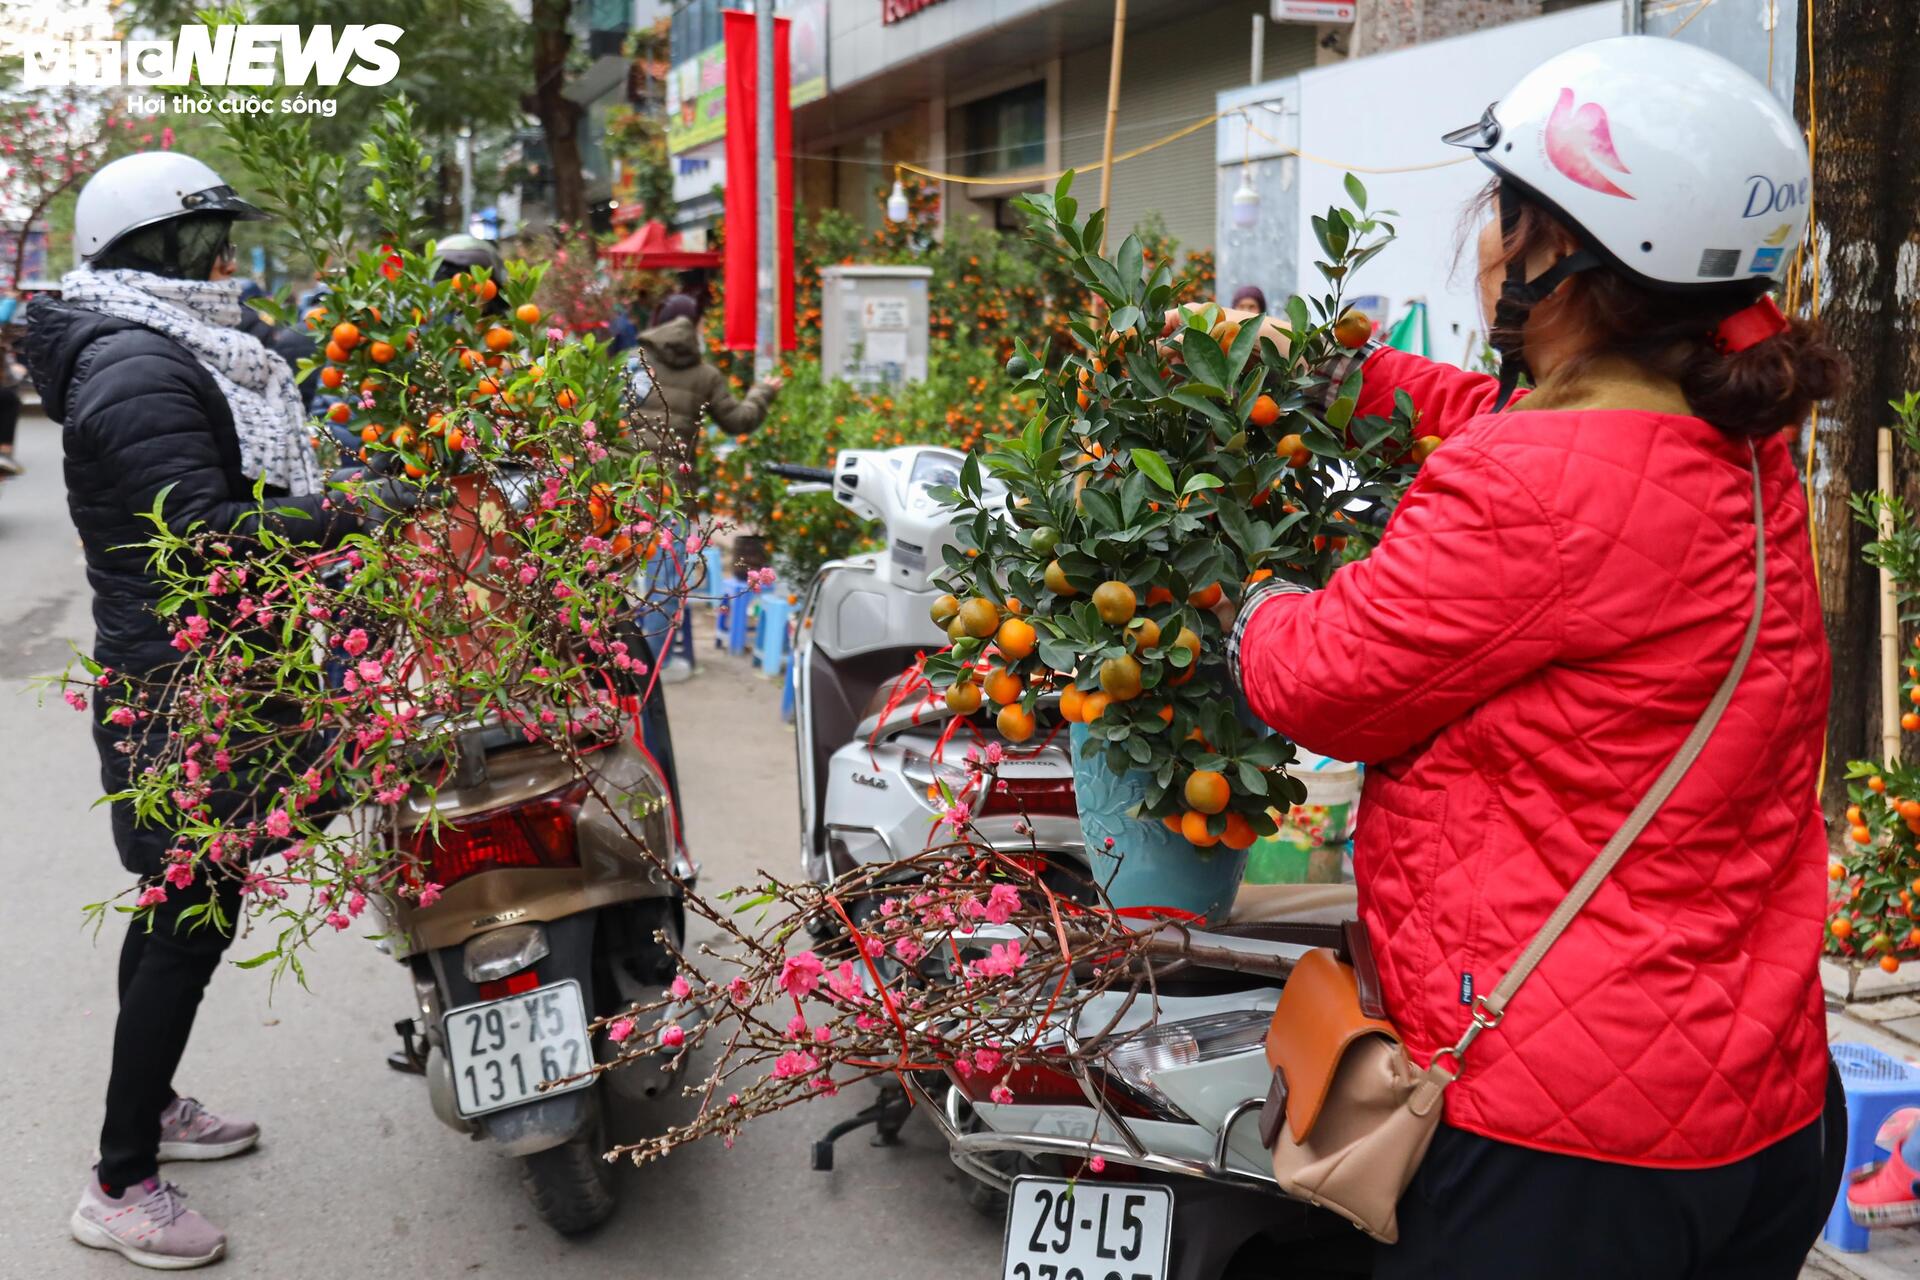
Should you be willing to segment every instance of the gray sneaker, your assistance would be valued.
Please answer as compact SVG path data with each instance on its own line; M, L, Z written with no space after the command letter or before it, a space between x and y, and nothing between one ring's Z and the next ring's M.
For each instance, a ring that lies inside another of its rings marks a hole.
M90 1173L81 1199L70 1220L70 1230L75 1240L88 1247L116 1251L132 1263L153 1269L184 1270L206 1265L222 1258L226 1247L225 1234L198 1213L185 1207L185 1195L174 1184L153 1178L127 1188L120 1197L110 1197L99 1185L96 1169Z
M162 1113L160 1139L157 1158L161 1161L200 1161L220 1159L246 1151L257 1143L260 1133L259 1126L251 1120L221 1117L205 1109L195 1098L177 1097Z

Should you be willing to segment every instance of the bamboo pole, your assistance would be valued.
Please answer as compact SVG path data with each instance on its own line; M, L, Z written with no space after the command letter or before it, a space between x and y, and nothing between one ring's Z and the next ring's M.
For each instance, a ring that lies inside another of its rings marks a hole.
M1099 251L1104 255L1112 219L1110 202L1113 168L1114 140L1122 75L1127 0L1115 0L1109 84L1103 143L1100 202L1107 214L1102 223L1102 234Z
M1901 646L1898 598L1894 578L1884 565L1878 569L1880 596L1880 625L1882 680L1882 759L1891 765L1901 759L1899 672ZM1891 428L1883 427L1878 430L1878 491L1890 497L1894 492L1893 435ZM1890 506L1882 503L1878 519L1878 536L1884 543L1894 536L1893 518Z

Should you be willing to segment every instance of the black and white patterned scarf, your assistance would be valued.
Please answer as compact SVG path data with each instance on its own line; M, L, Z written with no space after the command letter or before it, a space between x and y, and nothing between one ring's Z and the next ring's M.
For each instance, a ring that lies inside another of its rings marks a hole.
M61 280L62 300L79 308L137 323L179 342L208 370L230 407L240 447L242 473L297 496L319 491L322 479L309 436L303 402L286 361L237 326L242 319L241 280L191 281L126 269L100 270L80 269L67 273Z

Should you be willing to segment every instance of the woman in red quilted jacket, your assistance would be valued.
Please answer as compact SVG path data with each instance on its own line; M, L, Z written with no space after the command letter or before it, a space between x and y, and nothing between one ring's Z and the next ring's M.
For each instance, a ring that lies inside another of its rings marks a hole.
M1828 848L1816 794L1830 672L1790 431L1838 384L1840 360L1804 321L1784 319L1767 294L1805 229L1809 160L1795 123L1766 89L1718 57L1672 41L1630 36L1580 48L1545 63L1454 142L1471 147L1495 173L1480 250L1483 293L1506 368L1499 381L1386 349L1364 353L1362 412L1390 413L1395 390L1411 395L1423 433L1443 437L1368 558L1341 569L1322 592L1274 585L1239 610L1232 650L1255 713L1306 749L1369 764L1355 851L1356 875L1391 1017L1418 1065L1459 1042L1473 1015L1682 745L1733 665L1756 601L1755 474L1765 523L1764 595L1756 646L1722 718L1675 792L1490 1028L1462 1055L1438 1136L1399 1208L1400 1243L1380 1253L1381 1277L1795 1277L1833 1199L1838 1172L1818 964ZM1522 370L1535 389L1498 411Z

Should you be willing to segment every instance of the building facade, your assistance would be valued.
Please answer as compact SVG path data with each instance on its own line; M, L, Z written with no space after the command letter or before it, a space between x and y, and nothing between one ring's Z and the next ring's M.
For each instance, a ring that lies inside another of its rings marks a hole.
M1064 168L1093 165L1101 154L1110 67L1112 0L795 0L781 9L794 17L794 120L796 196L803 209L834 208L876 226L897 164L905 162L954 177L940 183L943 216L1014 226L1010 201ZM1318 31L1312 26L1264 23L1269 0L1130 0L1114 150L1120 155L1210 118L1216 92L1280 76L1314 64ZM674 16L675 134L671 136L681 226L698 226L719 216L712 188L724 183L724 127L687 96L723 94L726 68L718 50L720 0L692 0ZM1110 225L1122 231L1156 217L1185 247L1210 246L1214 222L1213 146L1205 127L1115 167ZM1258 75L1252 63L1254 18L1264 20Z

